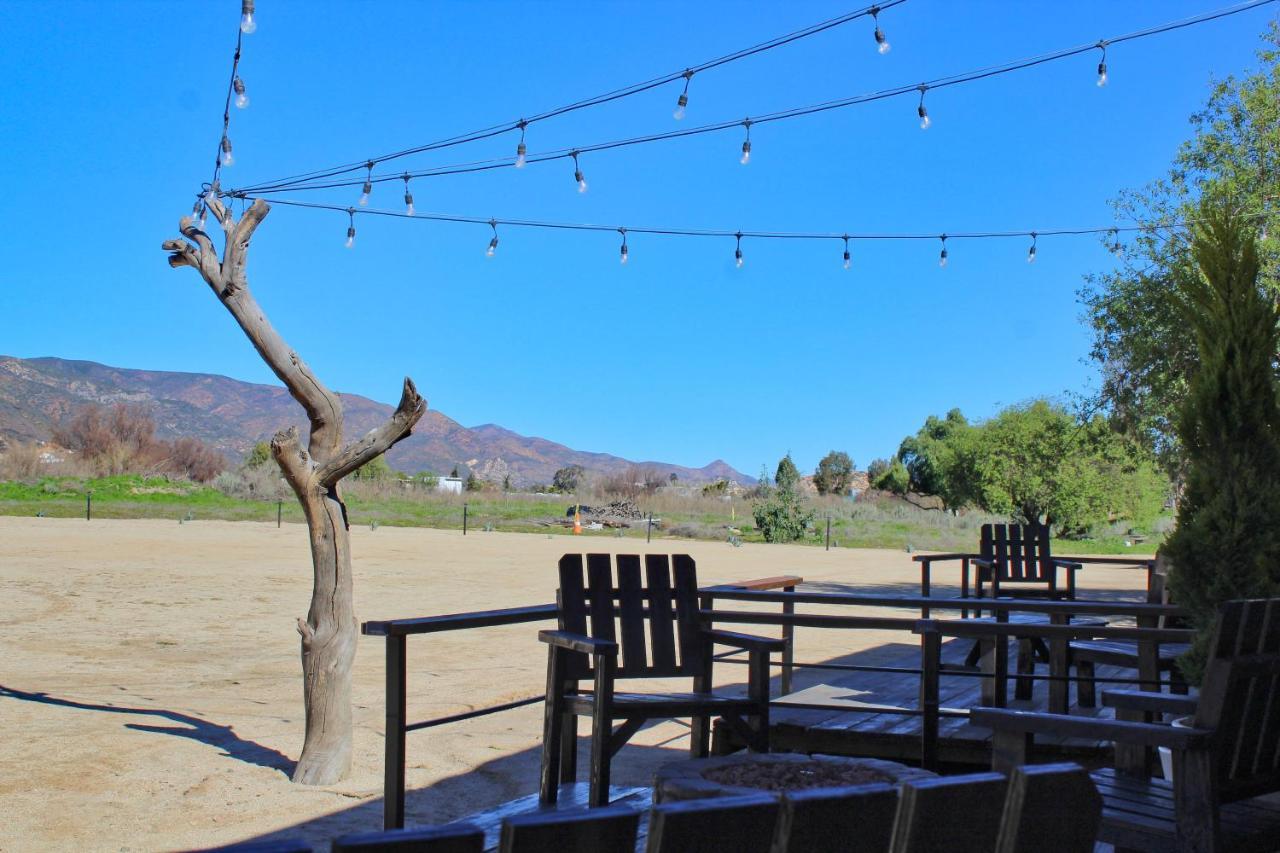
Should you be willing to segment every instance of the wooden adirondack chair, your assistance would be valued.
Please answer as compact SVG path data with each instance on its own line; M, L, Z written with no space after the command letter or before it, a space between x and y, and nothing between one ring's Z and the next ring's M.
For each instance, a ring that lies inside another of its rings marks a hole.
M983 597L985 586L990 585L991 597L1009 596L1059 599L1075 597L1075 574L1080 568L1080 563L1051 557L1050 532L1047 525L987 524L981 527L979 556L970 560L976 568L975 591L977 598ZM1060 584L1059 569L1065 574Z
M855 786L811 789L787 792L783 797L771 853L885 853L889 849L898 803L897 787L882 783Z
M1280 599L1230 601L1219 610L1200 698L1139 691L1105 691L1104 703L1117 708L1118 721L984 708L973 709L970 722L993 729L993 766L1000 769L1025 763L1034 734L1109 739L1116 741L1116 767L1091 774L1106 804L1099 839L1129 849L1243 853L1280 850L1280 805L1259 796L1280 793ZM1150 779L1150 747L1165 746L1173 750L1173 780ZM1159 713L1190 714L1190 727L1173 727L1144 721Z
M1188 689L1176 660L1189 649L1189 644L1182 643L1160 644L1153 655L1142 656L1138 641L1116 640L1076 640L1069 643L1069 659L1080 678L1077 682L1077 704L1083 708L1095 707L1097 694L1092 680L1096 665L1114 665L1138 670L1140 680L1146 682L1158 681L1162 674L1169 673L1172 691L1186 695ZM1151 574L1147 602L1155 604L1170 604L1166 582L1167 573L1158 569ZM1169 620L1161 616L1156 627L1182 627L1179 620ZM1144 686L1144 690L1153 690L1151 686Z
M349 835L336 839L332 846L333 853L484 853L484 832L474 825L460 823L434 827L392 830ZM312 849L309 843L305 849Z
M566 555L559 561L558 630L540 632L539 638L550 645L545 708L540 799L545 805L556 801L559 783L573 781L576 775L576 716L592 717L590 806L608 804L611 757L650 719L693 717L690 755L703 758L708 754L710 716L719 715L756 751L768 752L769 654L784 650L784 640L710 629L701 624L695 563L689 555L644 555L643 581L639 555L616 555L616 576L609 554ZM712 693L712 643L748 650L749 695L743 697ZM615 693L615 679L669 678L679 676L693 678L692 693ZM579 681L593 678L594 690L579 693ZM623 721L615 730L613 720ZM646 649L646 633L652 646Z
M640 813L624 804L593 809L574 809L563 811L541 811L508 818L503 821L500 840L499 853L573 853L577 851L590 851L594 853L635 853Z
M757 795L732 796L667 803L654 806L650 814L646 853L769 853L774 836L780 805L779 796L762 793Z

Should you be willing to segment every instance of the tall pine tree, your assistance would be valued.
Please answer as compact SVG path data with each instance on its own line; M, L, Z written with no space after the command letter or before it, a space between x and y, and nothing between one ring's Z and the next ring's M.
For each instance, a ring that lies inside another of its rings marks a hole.
M1280 413L1274 359L1277 348L1277 308L1260 279L1260 266L1253 226L1241 217L1207 201L1202 202L1191 248L1195 271L1181 284L1181 307L1188 328L1193 330L1199 355L1178 425L1189 470L1175 530L1163 549L1172 562L1171 585L1176 601L1188 609L1201 634L1184 664L1189 678L1197 683L1202 670L1208 635L1218 604L1234 598L1273 596L1280 590Z

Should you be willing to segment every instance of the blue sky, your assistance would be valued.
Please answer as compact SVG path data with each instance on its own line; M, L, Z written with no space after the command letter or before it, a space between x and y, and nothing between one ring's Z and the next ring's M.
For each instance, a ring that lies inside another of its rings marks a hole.
M633 235L628 266L618 265L618 235L503 229L499 255L486 260L487 227L357 217L357 248L344 250L345 215L276 207L258 233L250 258L250 283L278 329L331 387L394 403L401 375L412 375L433 407L469 426L490 422L585 449L698 466L720 457L750 475L789 450L803 470L832 448L847 450L859 465L891 452L926 416L955 406L980 419L1017 400L1087 390L1097 380L1076 294L1085 273L1107 269L1111 259L1094 238L1040 239L1037 264L1025 264L1026 240L951 242L949 267L939 270L937 243L856 243L852 270L842 270L839 244L744 240L745 266L734 269L732 241ZM417 209L480 216L747 230L930 232L1108 225L1113 194L1163 175L1212 79L1250 68L1272 7L1111 49L1108 87L1095 87L1095 54L929 94L930 130L918 129L914 98L905 97L753 129L753 162L739 165L740 131L583 156L590 192L576 194L568 161L414 182ZM234 0L192 4L6 1L0 133L2 354L89 359L126 367L220 373L248 381L276 381L193 270L169 270L160 249L211 169L239 9ZM222 181L228 187L358 159L518 117L677 69L857 8L841 3L340 3L259 1L259 31L246 38L241 69L252 103L231 117L236 160ZM686 123L707 123L878 90L1066 47L1218 8L1218 2L953 2L912 0L880 15L893 51L878 55L866 20L694 77ZM534 152L673 128L674 86L534 126L527 141ZM411 168L511 155L514 135L406 161ZM377 188L372 205L401 208L400 185ZM356 190L304 196L348 205Z

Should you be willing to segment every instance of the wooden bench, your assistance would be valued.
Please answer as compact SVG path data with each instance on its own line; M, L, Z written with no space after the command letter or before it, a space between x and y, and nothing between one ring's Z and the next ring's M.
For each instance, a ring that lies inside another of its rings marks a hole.
M1117 721L982 708L972 710L971 723L993 729L993 766L999 769L1024 764L1035 734L1108 738L1116 742L1115 767L1092 774L1105 803L1101 839L1127 849L1194 851L1273 851L1280 847L1280 804L1259 797L1280 792L1280 598L1227 602L1217 615L1204 681L1198 699L1143 691L1107 691L1103 702L1117 708ZM1173 780L1151 779L1150 747L1165 746L1173 752ZM1191 715L1189 727L1173 727L1150 722L1160 713Z

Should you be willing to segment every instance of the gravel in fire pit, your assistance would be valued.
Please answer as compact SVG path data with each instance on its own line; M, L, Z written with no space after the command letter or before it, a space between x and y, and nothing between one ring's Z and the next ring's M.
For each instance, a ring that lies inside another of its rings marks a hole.
M838 764L828 761L811 761L800 763L770 764L744 763L709 769L702 773L703 778L718 784L777 791L824 787L834 787L896 781L891 775L870 767L853 764Z

